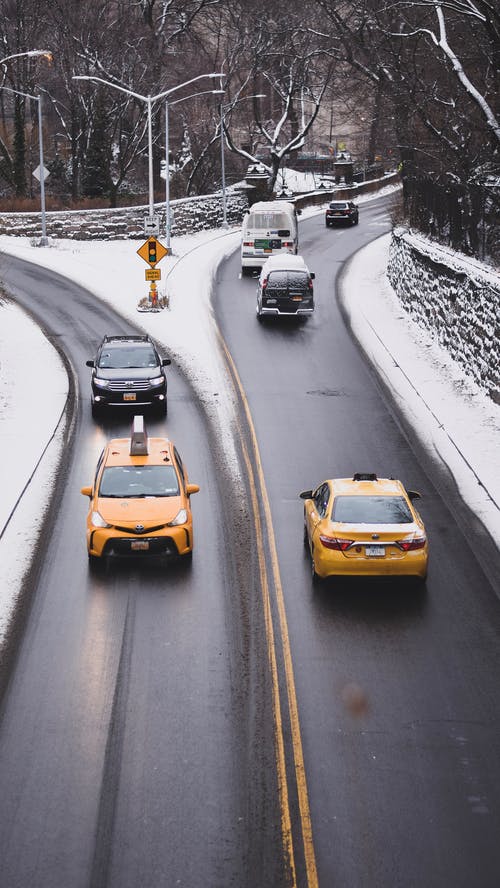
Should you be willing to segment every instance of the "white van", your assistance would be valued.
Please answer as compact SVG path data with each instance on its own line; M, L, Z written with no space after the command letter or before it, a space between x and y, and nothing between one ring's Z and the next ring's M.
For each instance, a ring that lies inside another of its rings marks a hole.
M262 267L263 263L271 256L281 253L296 254L298 250L298 229L297 214L294 204L288 201L268 201L255 203L243 220L242 234L241 257L242 276L251 273L252 269Z

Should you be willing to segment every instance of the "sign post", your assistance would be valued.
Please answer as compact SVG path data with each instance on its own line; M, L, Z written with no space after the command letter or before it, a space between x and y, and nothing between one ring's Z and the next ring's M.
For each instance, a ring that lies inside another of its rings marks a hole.
M149 297L151 310L158 311L158 294L156 281L161 280L161 271L155 267L170 251L154 236L150 236L141 246L136 253L151 267L145 271L145 279L150 282Z

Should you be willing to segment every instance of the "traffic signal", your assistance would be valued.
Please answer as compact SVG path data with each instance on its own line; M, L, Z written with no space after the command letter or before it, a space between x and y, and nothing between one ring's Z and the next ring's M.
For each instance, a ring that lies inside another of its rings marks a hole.
M157 243L156 239L152 238L148 240L148 260L149 264L154 265L157 263Z

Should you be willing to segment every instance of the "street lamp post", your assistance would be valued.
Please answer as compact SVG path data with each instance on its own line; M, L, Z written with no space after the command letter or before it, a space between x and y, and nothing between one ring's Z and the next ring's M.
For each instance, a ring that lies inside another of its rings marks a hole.
M254 94L256 95L244 96L232 103L225 105L221 101L220 108L220 134L221 156L221 172L222 194L223 224L224 229L228 227L227 218L227 199L225 173L224 131L224 126L225 114L228 109L232 109L242 101L249 99L266 98L265 94Z
M153 96L149 95L145 96L128 89L117 84L99 77L87 75L73 75L72 79L99 82L116 89L141 101L145 102L147 107L148 131L148 168L149 190L149 218L152 219L154 214L153 168L152 144L152 103L168 96L179 89L203 78L217 78L221 76L220 72L213 72L215 73L203 74L190 79L170 89Z
M170 252L171 230L170 190L169 175L169 108L183 101L202 95L207 94L218 95L223 94L224 90L205 90L181 98L169 103L167 98L165 105L165 143L166 147L165 168L165 179L166 183L165 187L166 197L166 246Z
M41 93L37 96L22 92L3 85L0 89L19 95L26 97L38 103L38 125L39 147L40 188L41 206L41 213L42 235L39 244L41 246L45 246L49 243L46 233L45 185L45 175L44 164L43 141L42 116L42 98Z
M47 50L31 50L10 55L0 60L0 65L3 65L7 62L13 59L24 57L40 57L42 56L46 58L50 61L52 60L52 53Z

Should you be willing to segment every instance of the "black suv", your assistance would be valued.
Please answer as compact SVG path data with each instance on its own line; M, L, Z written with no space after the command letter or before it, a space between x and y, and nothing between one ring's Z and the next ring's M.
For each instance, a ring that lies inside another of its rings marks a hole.
M131 335L127 336L105 336L98 349L95 360L87 360L86 365L92 368L91 393L92 415L97 416L104 407L116 407L153 406L163 417L167 412L167 382L164 367L171 364L170 359L161 359L152 341L149 336Z
M357 206L351 201L335 201L330 203L326 211L325 220L326 228L338 223L347 223L357 225L359 218L359 211Z

